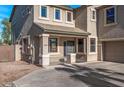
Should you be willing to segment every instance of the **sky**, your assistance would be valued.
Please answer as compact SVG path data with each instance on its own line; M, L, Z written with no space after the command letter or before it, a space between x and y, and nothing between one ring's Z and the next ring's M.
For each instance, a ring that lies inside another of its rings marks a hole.
M2 31L2 27L1 22L4 18L9 18L13 7L12 5L0 5L0 33Z
M12 11L13 5L0 5L0 33L2 31L2 27L1 22L4 18L10 18L11 13ZM73 8L75 8L79 7L79 5L69 5Z

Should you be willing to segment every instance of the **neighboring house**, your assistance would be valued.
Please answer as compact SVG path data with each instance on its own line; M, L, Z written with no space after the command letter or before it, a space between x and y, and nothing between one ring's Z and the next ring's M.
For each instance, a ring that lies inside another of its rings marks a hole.
M72 53L77 55L76 56L76 62L98 61L99 60L107 60L111 61L110 59L112 59L112 56L109 57L110 52L109 54L108 50L113 51L109 49L112 46L111 43L106 42L102 42L103 40L107 41L112 39L108 39L114 31L110 31L110 34L108 34L109 30L113 30L114 27L115 29L115 35L117 33L116 30L120 29L123 34L123 27L122 29L118 24L117 28L114 26L112 29L111 25L107 24L105 26L104 21L107 23L112 23L108 21L109 19L113 20L113 17L109 18L104 17L105 13L107 15L105 10L103 10L110 6L82 6L76 9L73 9L68 6L56 5L46 5L48 6L42 5L26 6L22 5L24 6L14 6L12 14L10 18L11 23L12 21L13 40L13 44L17 45L21 45L21 59L24 60L29 61L35 64L40 64L44 66L56 63L58 63L61 61L66 61L66 59L67 55ZM123 6L117 6L121 9L117 12L113 12L115 13L120 13L121 17L119 17L121 22L123 24L122 20L121 20L123 16L120 12L123 10ZM122 38L117 38L117 40L123 39L123 36L123 35L119 33L122 37ZM122 51L119 51L119 55L123 56L123 53L120 53ZM114 34L112 40L114 40L115 36ZM17 47L15 47L16 52L17 51ZM122 44L123 43L121 40L120 44ZM108 12L108 15L112 15L111 13L109 14ZM115 45L113 48L114 48L115 51ZM115 42L115 44L117 43L119 42ZM114 56L118 55L117 54L116 55L112 55ZM120 60L124 60L120 58ZM113 61L117 61L115 60L111 60ZM105 31L108 30L108 32ZM103 47L104 44L104 49ZM16 55L18 54L17 52Z
M115 6L102 6L97 8L97 15L98 19L97 24L98 31L97 29L98 35L98 43L99 41L98 49L99 51L98 56L99 60L109 61L120 62L124 62L124 12L123 14L124 6L122 5L119 5Z

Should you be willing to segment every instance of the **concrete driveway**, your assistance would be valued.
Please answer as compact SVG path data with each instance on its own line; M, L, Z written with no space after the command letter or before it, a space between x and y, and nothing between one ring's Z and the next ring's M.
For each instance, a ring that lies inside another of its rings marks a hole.
M50 66L46 68L37 70L15 81L14 82L15 85L19 87L85 87L89 86L96 87L116 87L123 86L124 88L124 64L120 63L104 62L96 62L92 63L79 63L71 65L69 64L63 64L54 66Z

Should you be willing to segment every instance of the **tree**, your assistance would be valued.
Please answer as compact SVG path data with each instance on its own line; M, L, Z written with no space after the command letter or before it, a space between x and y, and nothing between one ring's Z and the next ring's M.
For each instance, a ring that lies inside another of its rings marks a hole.
M2 39L0 39L0 45L2 45Z
M11 43L11 22L10 24L9 19L5 18L6 19L3 19L1 23L3 26L2 31L3 29L2 34L2 36L1 36L3 40L3 43L10 45Z

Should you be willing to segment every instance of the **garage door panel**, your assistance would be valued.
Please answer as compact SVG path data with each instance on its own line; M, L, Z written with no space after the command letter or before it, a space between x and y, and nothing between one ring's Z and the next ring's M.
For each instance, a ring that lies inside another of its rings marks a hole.
M104 45L104 60L107 61L121 62L124 62L124 41L113 41L109 42L105 42Z

